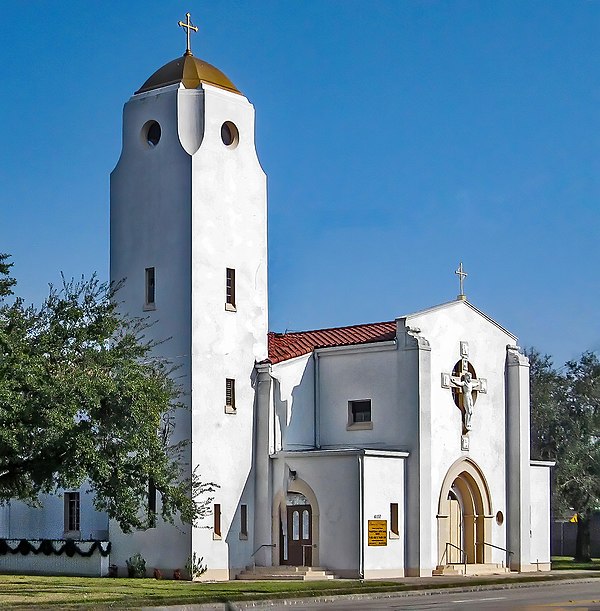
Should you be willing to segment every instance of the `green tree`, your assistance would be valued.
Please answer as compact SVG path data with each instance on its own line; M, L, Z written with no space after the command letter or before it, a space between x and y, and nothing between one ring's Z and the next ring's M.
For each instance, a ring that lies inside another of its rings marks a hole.
M553 367L550 357L540 355L536 350L530 350L528 355L531 368L531 433L532 457L547 460L555 460L553 502L555 513L577 512L577 538L575 559L579 561L591 561L589 520L592 512L600 506L600 363L594 353L586 352L577 361L568 361L560 372Z
M193 523L207 512L210 499L199 500L213 489L212 484L203 484L195 472L184 465L185 442L173 443L174 410L183 409L169 363L151 355L156 343L145 339L146 321L120 315L115 295L119 287L100 282L96 279L65 282L60 289L50 288L49 296L40 308L25 305L22 299L11 296L15 285L7 255L0 255L0 503L16 498L37 505L39 494L76 486L87 480L95 494L95 507L118 521L124 532L150 526L147 508L148 486L151 480L161 498L160 512L164 520L172 522L177 515L185 522Z

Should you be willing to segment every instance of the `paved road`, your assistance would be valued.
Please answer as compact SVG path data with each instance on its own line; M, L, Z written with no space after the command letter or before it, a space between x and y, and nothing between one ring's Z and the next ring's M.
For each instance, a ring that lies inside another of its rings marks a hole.
M458 611L501 610L506 609L528 611L540 611L545 608L554 611L562 609L570 611L600 611L600 579L592 582L560 583L530 587L524 587L501 589L486 588L477 592L414 593L408 596L391 596L384 598L362 598L358 600L338 599L331 602L316 602L310 599L304 600L289 601L285 604L276 603L265 605L261 604L251 607L229 607L228 609L249 609L271 611L297 609L303 611L380 611L413 610ZM210 607L202 605L202 610L224 611L225 605Z

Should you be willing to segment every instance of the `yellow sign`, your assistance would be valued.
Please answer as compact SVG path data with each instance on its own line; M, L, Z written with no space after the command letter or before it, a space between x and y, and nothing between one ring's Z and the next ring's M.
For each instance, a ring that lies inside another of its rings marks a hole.
M387 546L387 520L368 520L368 546Z

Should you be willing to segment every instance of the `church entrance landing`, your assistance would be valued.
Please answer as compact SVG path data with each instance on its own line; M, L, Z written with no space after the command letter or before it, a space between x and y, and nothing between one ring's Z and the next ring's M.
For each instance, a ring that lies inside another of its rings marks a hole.
M458 461L450 468L442 485L437 515L438 533L438 562L440 566L474 564L488 564L491 560L492 506L488 486L478 466L471 459L465 458Z

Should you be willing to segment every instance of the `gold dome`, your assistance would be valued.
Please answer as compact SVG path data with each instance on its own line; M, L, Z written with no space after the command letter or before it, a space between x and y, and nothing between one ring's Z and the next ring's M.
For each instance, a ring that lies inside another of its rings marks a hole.
M185 88L193 89L198 88L201 83L206 83L236 93L241 93L224 73L210 64L187 53L185 55L168 63L154 73L135 94L145 92L176 83L182 83Z

